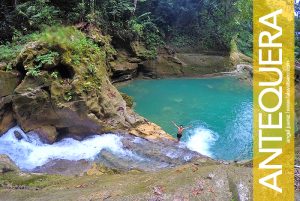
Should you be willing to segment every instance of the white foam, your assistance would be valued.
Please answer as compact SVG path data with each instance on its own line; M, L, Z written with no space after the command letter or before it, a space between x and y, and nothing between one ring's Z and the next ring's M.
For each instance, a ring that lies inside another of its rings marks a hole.
M31 170L37 167L45 164L51 160L59 159L74 160L79 160L83 159L92 160L104 149L110 150L113 153L120 155L132 156L134 154L132 152L123 149L122 146L121 137L116 135L111 134L107 134L99 136L97 135L82 141L78 141L70 138L64 139L63 140L53 144L54 145L43 144L36 135L32 135L27 138L22 130L18 127L14 127L1 137L0 138L0 154L6 154L22 169L27 170ZM21 133L24 138L20 140L15 138L14 131Z
M210 148L215 142L218 138L219 137L215 134L212 131L201 126L199 128L199 126L195 128L187 131L188 132L190 137L188 139L186 143L187 148L188 148L193 151L195 151L203 155L210 156L208 157L213 157L213 155L211 151L210 152Z

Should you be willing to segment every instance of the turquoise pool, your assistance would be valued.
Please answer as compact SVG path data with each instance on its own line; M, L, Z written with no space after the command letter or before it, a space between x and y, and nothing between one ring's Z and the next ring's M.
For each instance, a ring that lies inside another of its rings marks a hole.
M252 87L241 81L233 77L218 77L214 78L184 79L136 80L124 86L119 87L119 90L133 97L135 101L134 107L137 112L151 121L156 123L175 137L177 132L171 121L175 121L178 124L189 125L193 126L185 132L182 140L183 144L194 150L217 159L230 160L238 160L251 158L252 154Z

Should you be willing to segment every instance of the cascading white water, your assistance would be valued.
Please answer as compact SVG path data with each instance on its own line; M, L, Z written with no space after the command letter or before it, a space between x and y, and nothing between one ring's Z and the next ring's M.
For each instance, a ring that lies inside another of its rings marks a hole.
M26 171L32 171L36 168L44 165L51 161L60 159L72 161L76 161L84 159L91 161L95 160L103 149L107 150L122 160L127 161L132 161L129 163L133 163L137 162L134 167L145 167L145 164L155 164L159 167L166 167L169 165L161 161L159 157L166 156L173 159L178 157L178 155L186 161L188 161L194 156L188 153L183 154L182 149L187 147L191 150L198 152L204 155L211 156L210 147L216 139L216 136L209 130L199 126L189 131L191 136L186 143L182 142L176 149L177 142L173 146L166 150L161 147L154 154L153 158L144 156L143 153L139 153L133 150L129 150L123 147L122 141L123 137L114 134L94 135L82 141L75 140L70 138L66 138L51 145L42 143L38 136L34 133L26 134L18 127L12 128L2 136L0 138L0 154L6 154L15 162L17 166ZM134 138L130 138L132 142L141 146L146 142L141 138L136 137ZM22 139L18 140L15 134L16 131L22 135ZM155 154L161 154L157 159Z
M195 151L203 155L213 157L213 155L210 149L213 144L214 146L215 141L218 139L218 135L214 134L213 131L210 130L201 126L198 126L193 129L186 131L188 132L188 136L191 136L187 139L186 144L187 148L193 151Z
M110 134L102 135L100 136L96 135L82 141L79 141L69 138L64 139L58 142L51 145L43 144L37 136L33 134L33 135L26 136L24 132L18 127L15 127L11 129L0 138L0 154L7 154L21 169L26 170L31 170L37 167L45 164L51 160L59 159L74 160L74 161L84 159L88 160L92 160L104 149L110 150L111 152L119 155L130 156L132 157L134 154L128 150L124 150L122 147L121 137L116 135ZM18 131L23 137L23 139L19 140L15 137L14 131Z

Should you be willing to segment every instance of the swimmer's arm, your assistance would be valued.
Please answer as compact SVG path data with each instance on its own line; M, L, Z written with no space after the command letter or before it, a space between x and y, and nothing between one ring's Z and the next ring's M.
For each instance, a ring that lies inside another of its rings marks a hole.
M178 128L180 127L173 121L172 122L174 125L175 126Z

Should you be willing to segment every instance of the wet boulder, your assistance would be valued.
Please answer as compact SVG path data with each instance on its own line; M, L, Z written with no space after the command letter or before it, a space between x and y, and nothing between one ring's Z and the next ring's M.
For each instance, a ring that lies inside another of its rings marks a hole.
M38 128L33 131L35 133L38 135L43 143L51 144L55 142L57 138L58 134L57 129L56 131L56 127L52 126L45 126Z
M24 139L23 138L23 137L21 133L19 131L15 130L14 133L15 138L18 140Z

